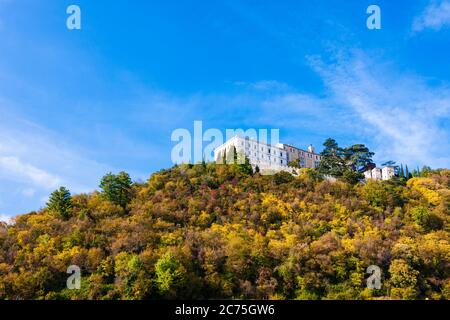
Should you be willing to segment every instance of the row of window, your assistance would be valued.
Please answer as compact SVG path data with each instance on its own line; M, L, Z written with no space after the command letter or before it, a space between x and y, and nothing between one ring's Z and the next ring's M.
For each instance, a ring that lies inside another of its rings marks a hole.
M262 156L261 154L261 156L262 157L258 158L258 156L256 152L252 155L251 153L247 152L245 153L247 157L256 157L254 158L265 160L266 159L263 154ZM270 162L272 158L273 162L277 162L277 158L275 157L267 156L267 160ZM283 164L283 159L280 159L280 163Z
M272 154L276 155L276 150L272 150L271 148L267 148L267 152L270 154ZM248 149L252 148L250 147L252 146L248 143L246 143L245 147ZM280 151L279 153L281 158L282 157L284 156L284 153ZM255 143L253 146L254 151L255 150L257 150L257 146ZM264 150L265 148L261 146L261 151L263 152L266 150ZM242 140L241 142L241 146L244 146L244 142Z
M317 155L314 155L310 153L299 150L298 151L298 155L300 156L304 156L306 154L308 158L316 158L314 159L318 160L321 158ZM292 153L297 152L292 148L290 148L290 152Z

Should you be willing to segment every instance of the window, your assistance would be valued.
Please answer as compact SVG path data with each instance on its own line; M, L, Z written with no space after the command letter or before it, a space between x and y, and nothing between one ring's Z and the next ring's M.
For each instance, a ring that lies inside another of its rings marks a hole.
M268 153L271 153L270 149L268 149Z
M283 164L283 160L280 160L280 163Z

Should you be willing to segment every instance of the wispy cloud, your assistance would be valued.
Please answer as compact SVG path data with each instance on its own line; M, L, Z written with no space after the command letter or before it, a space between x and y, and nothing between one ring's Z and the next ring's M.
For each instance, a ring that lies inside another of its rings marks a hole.
M24 182L28 181L42 188L48 189L49 188L55 188L60 185L62 181L59 177L52 174L23 161L16 157L12 156L0 156L0 175L2 178L7 177L5 178L19 179ZM25 193L29 194L28 192Z
M73 192L88 192L96 187L101 175L112 169L110 167L84 157L81 149L68 143L65 139L50 131L22 118L12 114L0 105L2 116L0 123L0 182L0 213L5 214L18 214L17 210L27 211L32 208L37 209L44 204L49 193L61 185L67 186Z
M1 214L0 215L0 222L4 222L9 223L11 222L11 217Z
M419 16L415 18L412 27L413 31L418 32L422 31L425 29L439 30L443 27L450 26L450 0L444 0L438 1L432 0L429 4L425 9Z
M356 52L346 57L342 56L335 63L326 63L318 59L312 59L312 65L322 77L325 84L330 90L331 98L343 108L349 107L359 116L361 130L375 142L379 159L391 159L411 163L415 165L430 165L436 167L448 167L450 163L450 156L448 152L450 148L448 131L441 123L449 120L450 112L450 87L444 84L432 86L418 76L405 74L396 71L394 66L378 62L362 52Z

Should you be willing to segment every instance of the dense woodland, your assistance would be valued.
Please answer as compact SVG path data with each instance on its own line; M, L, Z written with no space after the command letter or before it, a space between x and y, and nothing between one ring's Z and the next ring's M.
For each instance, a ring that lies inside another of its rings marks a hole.
M16 217L13 223L0 225L0 299L163 299L182 298L207 299L450 299L450 237L449 219L450 197L450 170L428 170L419 177L363 182L348 178L344 173L336 182L323 179L319 171L303 168L298 176L283 172L270 176L263 176L248 169L248 165L203 164L181 165L155 173L144 183L132 182L126 173L106 175L101 181L100 190L87 194L72 195L64 187L53 193L46 207L39 211ZM81 290L70 290L66 287L67 269L71 265L80 266L82 273ZM382 269L382 289L368 289L366 268L375 264Z

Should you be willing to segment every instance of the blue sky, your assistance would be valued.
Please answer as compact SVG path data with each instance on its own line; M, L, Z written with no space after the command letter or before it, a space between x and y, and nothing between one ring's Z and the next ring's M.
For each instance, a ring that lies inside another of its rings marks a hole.
M43 207L50 192L60 185L66 185L73 193L93 191L105 172L125 170L136 179L146 180L152 172L171 166L171 133L179 127L193 131L193 120L203 120L203 128L218 128L224 132L228 128L279 128L281 141L303 147L311 143L319 147L326 138L333 137L342 145L364 143L376 152L375 161L393 160L415 166L449 167L450 63L450 0L380 1L349 0L343 1L249 1L212 0L208 1L0 0L0 220ZM73 3L79 5L82 13L82 30L66 29L66 8ZM371 3L381 7L382 30L368 30L366 9Z

